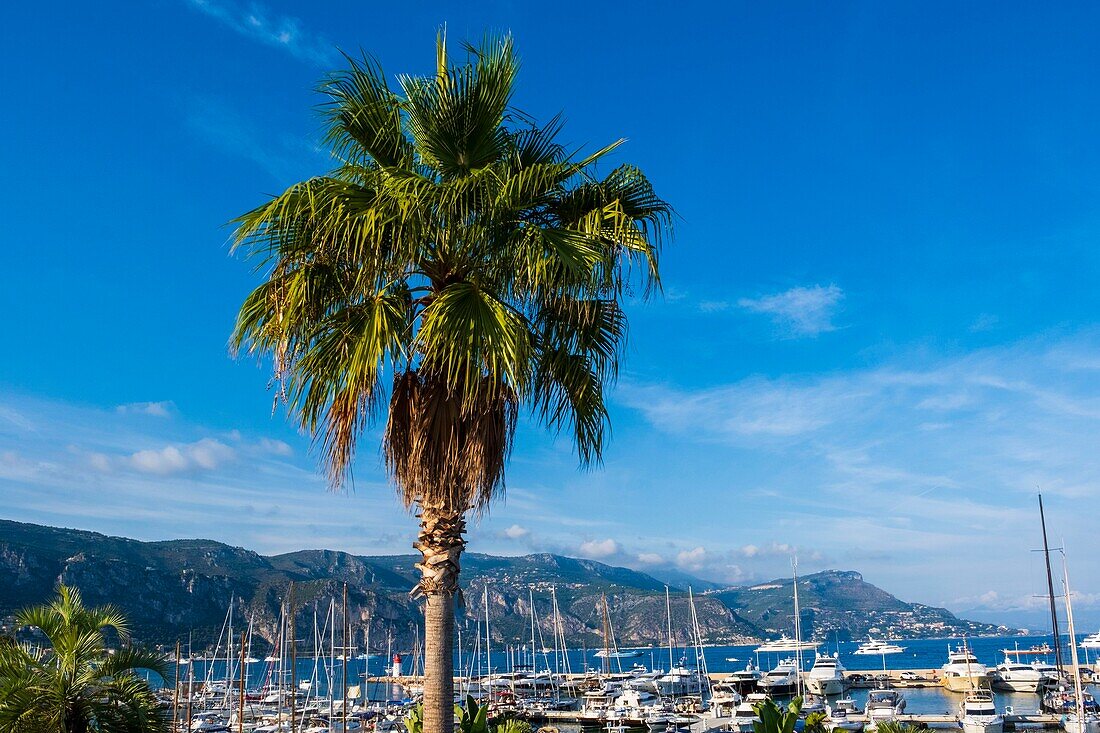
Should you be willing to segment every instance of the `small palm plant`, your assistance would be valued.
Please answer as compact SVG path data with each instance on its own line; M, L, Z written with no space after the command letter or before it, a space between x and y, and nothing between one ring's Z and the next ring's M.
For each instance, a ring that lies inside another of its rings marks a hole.
M754 706L754 711L758 718L753 723L754 733L793 733L801 711L802 698L796 697L790 702L785 713L775 701L770 698Z
M33 653L28 646L16 643L0 643L0 733L36 733L47 731L62 733L156 733L169 731L169 724L146 680L136 673L146 669L163 677L166 673L163 661L152 652L127 644L130 638L126 620L118 610L110 606L86 608L77 589L60 584L57 598L47 604L23 610L15 617L18 625L36 627L48 640L50 648L42 654ZM107 630L112 630L125 645L112 653L107 646Z

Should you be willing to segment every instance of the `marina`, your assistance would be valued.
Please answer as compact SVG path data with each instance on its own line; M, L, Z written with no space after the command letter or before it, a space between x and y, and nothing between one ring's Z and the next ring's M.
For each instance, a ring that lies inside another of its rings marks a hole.
M624 671L603 672L604 658L579 650L535 652L549 663L531 669L513 649L490 652L490 666L482 653L482 674L456 677L457 694L489 703L494 714L514 716L563 731L602 728L611 722L643 730L657 714L684 718L683 725L695 732L732 730L735 708L761 692L745 675L745 666L765 668L765 672L783 664L786 653L756 654L757 645L701 647L698 663L711 669L704 676L696 665L661 668L659 660L668 661L668 648L635 648L629 662L654 659L658 665L623 665ZM863 729L879 718L930 728L961 728L966 694L953 691L944 684L943 663L962 641L955 639L906 639L907 653L891 655L887 670L859 664L858 642L841 642L820 659L832 659L843 671L842 692L821 695L833 716L845 718L843 730ZM322 721L342 718L344 691L348 692L349 729L380 730L400 723L422 688L422 677L411 673L418 663L407 657L386 664L382 654L372 654L368 661L352 655L345 663L337 658L331 677L325 671L326 660L297 659L295 677L300 681L294 694L299 720L304 716ZM993 706L1006 731L1021 728L1061 728L1066 713L1043 712L1039 692L993 692ZM288 687L278 694L269 681L276 675L262 662L245 665L246 714L258 724L245 730L265 731L260 723L281 702L286 706L291 696ZM198 682L192 682L192 721L203 706L226 710L236 697L233 685L202 686L202 678L225 679L225 662L196 659L189 666ZM977 663L991 662L1014 645L1027 650L1042 644L1044 637L992 638L966 640ZM813 661L807 659L797 681L773 698L787 704L802 683L811 694ZM1086 694L1091 690L1095 666L1082 666ZM682 659L698 650L679 647L672 651ZM742 665L725 661L729 657L754 661ZM561 670L567 665L576 671L552 671L555 660ZM851 711L836 710L838 702L850 705ZM471 661L465 653L462 660L469 668ZM883 700L883 689L894 693ZM994 666L984 664L995 678ZM345 669L348 687L342 687ZM189 699L184 690L178 700Z

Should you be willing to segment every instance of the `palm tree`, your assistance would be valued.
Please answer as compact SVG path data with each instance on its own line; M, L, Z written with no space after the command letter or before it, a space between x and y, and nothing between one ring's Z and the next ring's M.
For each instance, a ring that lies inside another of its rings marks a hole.
M0 733L56 732L61 733L152 733L169 730L169 724L146 680L135 673L142 669L165 676L164 664L156 654L127 644L116 650L108 651L106 631L111 628L120 641L128 642L129 634L125 618L113 607L86 608L77 589L60 584L57 598L48 604L23 610L15 617L18 625L36 627L48 640L50 649L39 655L27 646L16 643L0 644Z
M644 298L659 288L657 253L672 213L639 169L623 164L599 179L592 168L623 141L581 158L558 143L559 117L542 127L510 105L518 66L510 37L488 39L453 66L440 35L434 77L399 76L399 91L392 90L373 59L354 60L323 83L326 142L340 164L332 173L301 182L236 220L235 245L257 260L265 278L242 304L232 341L234 348L271 358L279 393L302 428L312 435L334 489L349 479L358 435L384 415L383 453L386 468L404 504L418 511L421 578L413 592L425 596L426 658L424 729L433 733L452 730L454 606L468 512L481 513L504 489L504 470L521 408L552 431L569 433L583 467L600 461L608 425L603 387L616 375L627 327L620 300L635 290Z

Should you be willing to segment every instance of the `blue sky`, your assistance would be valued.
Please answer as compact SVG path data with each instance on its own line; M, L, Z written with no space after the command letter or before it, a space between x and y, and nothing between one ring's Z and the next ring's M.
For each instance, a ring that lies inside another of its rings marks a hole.
M1097 5L902 3L557 4L552 8L515 3L393 5L158 0L148 3L64 4L48 14L24 4L8 9L0 83L3 241L8 263L0 272L6 347L0 365L0 516L150 539L201 535L268 552L320 546L366 553L409 552L416 523L399 508L379 468L376 433L364 436L354 493L328 494L302 437L273 408L267 373L248 360L231 361L225 346L236 308L255 280L247 264L228 256L226 221L301 178L326 171L313 87L340 59L336 47L376 54L389 74L430 72L436 28L445 23L453 41L510 29L523 59L517 106L542 119L564 110L567 141L590 148L628 137L618 156L642 166L681 216L663 259L665 298L631 305L631 346L613 401L614 440L602 469L579 473L568 445L523 425L509 473L509 496L472 530L470 550L509 553L550 550L648 569L674 567L731 583L785 574L795 551L803 569L851 568L904 598L993 615L1035 608L1041 587L1034 491L1044 487L1054 536L1065 536L1083 608L1100 608L1100 558L1093 552L1100 467L1100 249Z

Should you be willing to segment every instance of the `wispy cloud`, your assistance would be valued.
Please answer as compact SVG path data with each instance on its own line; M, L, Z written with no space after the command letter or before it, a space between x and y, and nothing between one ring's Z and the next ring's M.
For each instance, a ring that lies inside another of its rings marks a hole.
M164 475L200 470L211 471L236 458L236 451L219 441L208 437L187 445L172 445L157 449L147 449L135 452L128 459L128 464L140 472Z
M137 402L120 405L115 408L119 414L128 414L145 415L157 417L170 417L175 411L175 404L171 401L159 401L155 402Z
M937 355L917 350L872 367L816 375L770 378L755 376L701 389L626 382L616 393L617 401L637 411L648 425L666 435L667 482L679 488L677 474L689 475L696 506L720 506L728 500L745 519L728 530L741 541L736 551L752 572L781 571L785 556L840 558L851 568L891 576L948 567L960 553L973 558L974 572L999 581L991 588L1005 595L1035 592L1022 578L1003 572L1006 552L1025 563L1035 542L1034 488L1041 486L1056 508L1058 532L1072 545L1084 545L1092 535L1085 519L1067 507L1100 497L1100 456L1093 445L1100 430L1100 396L1091 364L1100 363L1100 333L1085 333L1058 339L1037 339L963 353ZM939 586L916 600L948 604L966 582L950 572L937 575ZM1100 561L1083 555L1078 577L1100 577ZM718 538L699 531L709 556ZM792 548L793 540L821 549ZM685 543L667 557L693 549Z
M276 14L259 3L253 2L246 6L227 0L188 0L189 5L243 36L286 52L303 61L325 67L331 66L338 57L333 45L320 36L304 29L299 19L289 16Z
M189 130L199 139L230 156L250 161L271 175L279 184L286 185L316 173L318 168L331 162L325 153L299 138L271 133L223 102L208 97L196 97L185 101L184 121Z
M245 431L216 429L193 423L176 413L173 419L134 419L150 414L143 403L102 409L6 394L0 400L2 415L34 415L33 430L22 430L16 420L0 420L0 493L4 498L4 518L82 528L144 539L207 537L269 553L319 546L366 553L407 551L415 532L415 521L403 511L386 482L361 476L355 491L340 496L327 490L326 483L304 451L293 449L305 439L250 434Z
M827 286L796 287L786 291L754 298L741 298L737 304L742 308L751 312L768 315L783 331L785 335L797 337L805 336L810 337L826 332L836 330L834 319L844 296L842 289L831 284Z

